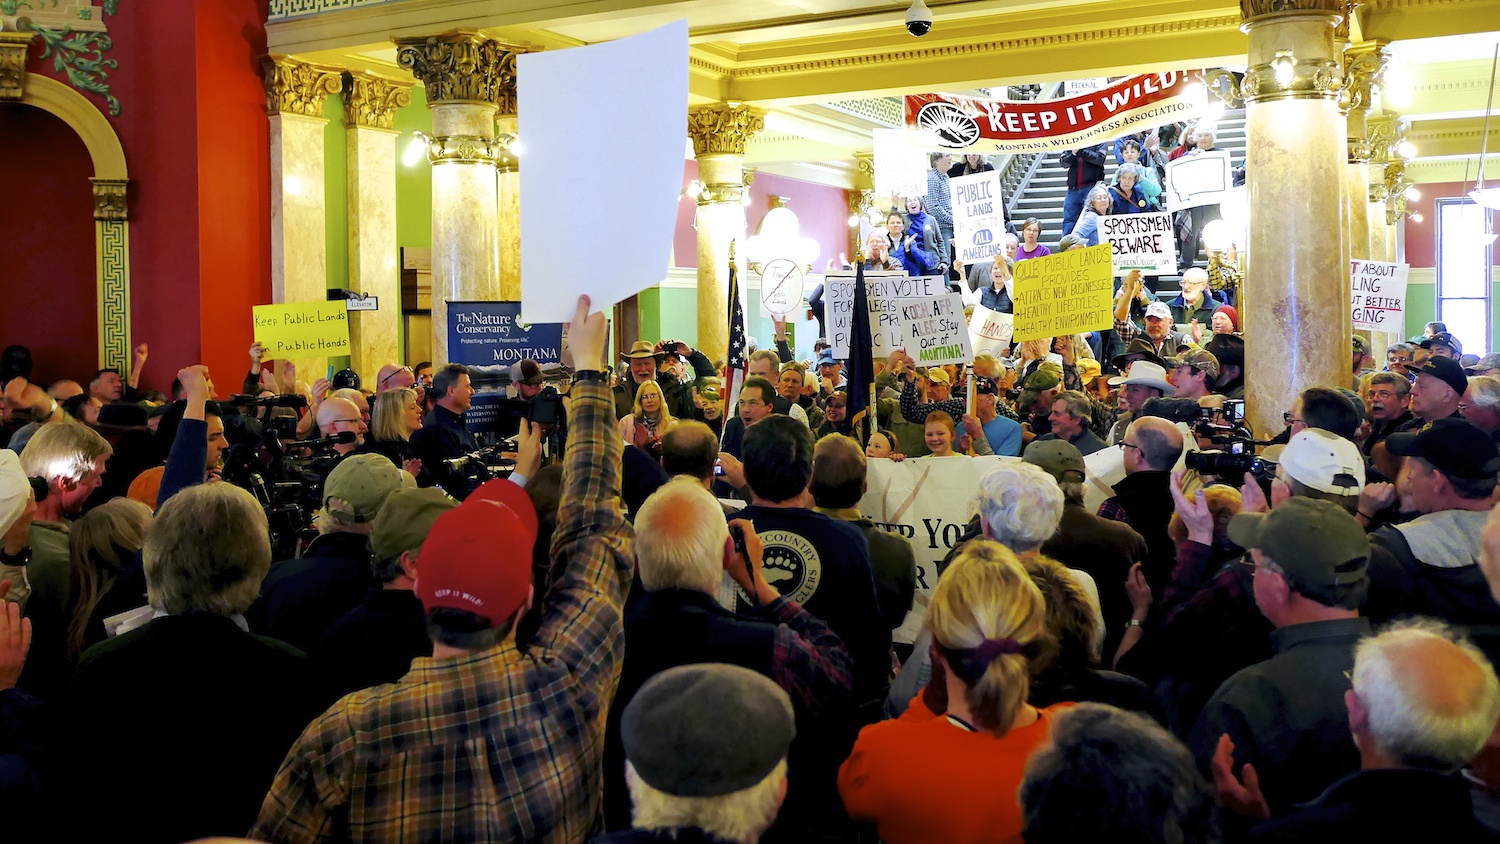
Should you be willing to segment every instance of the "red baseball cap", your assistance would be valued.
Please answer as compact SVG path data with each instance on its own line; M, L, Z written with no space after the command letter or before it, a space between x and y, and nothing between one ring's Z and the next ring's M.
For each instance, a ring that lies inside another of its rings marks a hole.
M493 498L478 496L478 490L461 505L437 518L420 554L416 591L425 611L443 608L468 611L486 619L492 628L505 623L524 604L532 584L532 550L537 534L535 511L525 493L507 479L497 482L516 489L525 505L517 509Z
M508 479L492 479L480 485L465 499L465 503L484 501L490 501L506 506L519 517L531 536L535 537L539 530L535 507L526 491L518 484Z

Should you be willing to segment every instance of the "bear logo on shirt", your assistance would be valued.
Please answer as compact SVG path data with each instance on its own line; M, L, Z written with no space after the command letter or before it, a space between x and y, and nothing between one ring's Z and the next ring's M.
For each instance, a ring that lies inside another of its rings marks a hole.
M769 530L758 534L764 548L762 563L763 576L781 595L804 605L813 596L821 579L821 564L819 556L813 545L800 535L782 530Z

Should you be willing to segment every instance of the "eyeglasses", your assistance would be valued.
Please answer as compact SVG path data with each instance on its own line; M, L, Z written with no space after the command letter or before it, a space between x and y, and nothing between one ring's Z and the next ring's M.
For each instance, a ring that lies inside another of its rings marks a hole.
M1293 416L1290 412L1285 412L1283 416L1284 421L1287 425L1291 425L1295 423L1301 422L1305 424L1305 420Z
M1143 449L1137 445L1122 441L1123 442L1117 443L1117 447L1123 450L1128 448L1143 451Z
M331 420L330 425L335 424L354 424L364 422L363 418L348 418Z
M414 375L410 367L403 367L391 373L380 379L379 383L382 385L387 381L395 377L403 372Z

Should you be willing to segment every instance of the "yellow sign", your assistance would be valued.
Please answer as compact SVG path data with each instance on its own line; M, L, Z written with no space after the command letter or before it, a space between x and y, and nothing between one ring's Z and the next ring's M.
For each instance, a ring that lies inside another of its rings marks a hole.
M350 353L348 322L346 303L341 301L265 305L253 307L254 339L263 345L266 358L273 359L342 356Z
M1014 340L1018 342L1107 329L1113 327L1112 304L1113 284L1112 249L1108 243L1018 262L1014 268Z

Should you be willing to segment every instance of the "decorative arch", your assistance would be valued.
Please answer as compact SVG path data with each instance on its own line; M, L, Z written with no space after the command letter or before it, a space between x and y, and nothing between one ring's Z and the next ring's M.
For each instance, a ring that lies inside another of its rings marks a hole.
M101 367L115 367L126 373L130 362L129 235L127 201L128 172L122 145L112 125L90 101L67 85L44 76L28 72L24 81L24 93L19 102L41 109L63 120L83 141L93 163L94 216L96 223L96 263L98 322L98 357Z

